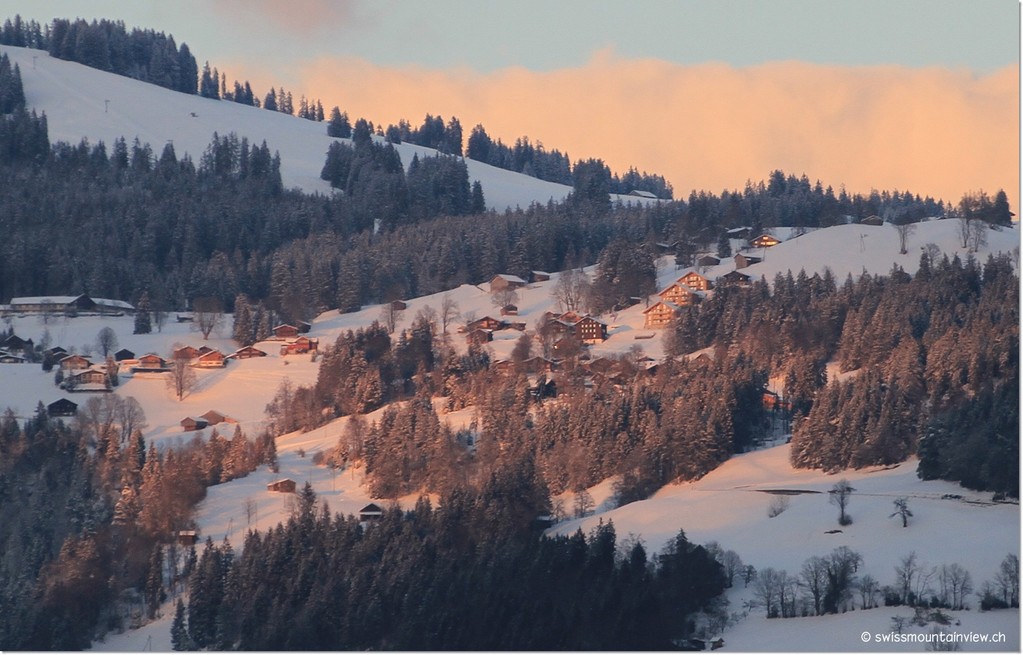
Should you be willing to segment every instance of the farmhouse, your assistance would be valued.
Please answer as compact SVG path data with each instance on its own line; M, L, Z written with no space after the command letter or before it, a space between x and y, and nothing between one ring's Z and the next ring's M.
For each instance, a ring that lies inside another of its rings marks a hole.
M71 316L84 312L117 315L134 312L135 308L130 304L124 301L100 298L91 298L84 293L77 296L53 296L21 297L11 298L8 311L18 314L63 314Z
M493 293L504 290L513 290L526 286L527 282L518 276L507 274L498 274L493 277L490 282L490 291Z
M591 344L603 342L607 339L607 325L604 323L590 316L584 316L575 323L573 327L575 336L585 343Z
M3 351L0 351L0 363L9 364L17 364L24 363L27 361L24 357Z
M190 361L196 359L199 355L199 351L195 348L191 346L182 346L173 351L171 360L181 360Z

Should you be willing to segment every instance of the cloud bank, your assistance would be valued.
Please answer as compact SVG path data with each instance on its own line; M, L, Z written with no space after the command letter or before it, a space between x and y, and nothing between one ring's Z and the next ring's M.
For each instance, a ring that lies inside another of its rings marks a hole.
M966 190L1004 188L1019 214L1019 68L1017 64L984 76L961 70L891 66L848 67L787 61L740 68L716 63L686 66L655 59L623 59L608 50L595 55L585 66L546 72L509 67L486 75L466 69L430 70L419 67L387 68L356 58L311 60L301 67L300 89L330 106L337 104L353 118L362 116L383 125L406 118L416 126L426 113L460 117L467 138L471 126L481 122L492 137L511 143L522 134L567 153L573 158L602 157L615 171L631 167L665 175L681 198L693 190L741 189L747 180L760 181L776 168L858 193L873 189L906 190L956 203ZM275 82L253 71L246 76L265 89Z

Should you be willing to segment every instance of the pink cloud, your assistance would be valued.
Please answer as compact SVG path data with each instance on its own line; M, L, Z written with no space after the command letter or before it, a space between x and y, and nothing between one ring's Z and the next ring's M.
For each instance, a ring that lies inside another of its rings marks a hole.
M328 29L335 30L356 20L356 13L350 0L290 0L286 3L275 0L215 0L209 4L219 13L231 19L256 28L269 24L297 35L302 36Z
M1005 188L1014 209L1019 207L1019 68L1017 64L988 75L938 68L915 69L897 66L844 67L786 61L741 68L719 63L684 66L653 59L622 59L605 50L581 67L539 73L516 67L483 74L466 69L433 70L415 66L388 69L357 58L320 58L303 65L299 87L328 106L338 104L353 118L362 116L384 125L406 118L416 126L426 113L458 116L466 132L481 122L491 136L510 143L522 135L568 153L574 159L600 156L616 171L634 167L666 176L680 198L694 190L741 189L747 180L760 181L776 168L856 192L896 188L955 202L968 190ZM262 89L275 82L252 73Z

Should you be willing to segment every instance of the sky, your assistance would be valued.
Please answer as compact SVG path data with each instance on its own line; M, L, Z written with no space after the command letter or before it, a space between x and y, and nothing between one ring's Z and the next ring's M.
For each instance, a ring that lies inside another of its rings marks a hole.
M524 135L578 159L601 156L616 172L634 168L666 176L680 198L696 188L716 192L763 180L776 168L859 193L873 188L907 190L955 202L967 191L1006 189L1015 210L1019 197L1019 110L1020 6L1016 0L847 0L586 0L495 2L436 0L429 2L306 0L204 0L150 1L0 0L3 14L48 22L55 17L108 18L169 33L232 80L249 80L258 95L282 85L297 98L304 95L385 126L404 118L417 126L426 114L458 117L466 133L478 123L507 144Z

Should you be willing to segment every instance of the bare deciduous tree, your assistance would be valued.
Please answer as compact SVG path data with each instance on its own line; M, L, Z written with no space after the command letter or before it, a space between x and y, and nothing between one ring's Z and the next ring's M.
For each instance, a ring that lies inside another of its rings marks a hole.
M176 352L180 350L179 345L176 344L174 348L176 354L169 364L170 371L168 373L167 384L178 400L182 400L193 388L196 382L196 374L190 363L190 360L186 354Z
M553 289L552 293L562 311L576 311L581 309L590 285L589 279L581 269L570 269L561 273Z
M115 331L110 327L105 325L99 332L96 339L96 346L105 359L117 346L118 342Z
M448 334L448 327L458 319L460 315L458 304L448 293L442 296L439 318L441 325L443 334Z
M900 517L904 528L908 526L908 519L914 515L908 507L908 498L904 497L899 497L894 500L895 511L888 518Z
M195 299L193 303L193 326L201 332L204 340L208 339L209 335L214 331L219 329L223 322L224 318L223 306L219 298L211 297L201 297Z
M852 519L847 515L846 511L851 495L854 490L846 479L842 479L832 487L829 493L829 501L838 506L840 511L839 524L843 526L851 525Z

